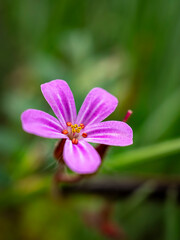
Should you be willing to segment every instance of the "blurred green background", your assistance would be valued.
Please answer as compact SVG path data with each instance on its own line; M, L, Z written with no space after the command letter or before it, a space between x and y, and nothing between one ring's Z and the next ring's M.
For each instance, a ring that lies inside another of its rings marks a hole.
M57 165L52 156L55 140L45 139L25 133L21 128L20 115L23 111L29 108L39 109L52 113L50 108L43 98L40 89L41 84L57 78L66 80L74 93L78 109L86 95L93 87L102 87L116 96L119 100L118 108L108 119L122 120L128 108L134 112L128 123L134 129L134 145L125 148L111 147L98 176L102 176L106 174L119 177L125 176L152 180L180 181L180 129L179 125L180 117L180 46L180 0L110 0L95 1L85 0L13 0L3 0L0 5L0 44L1 48L0 69L1 86L0 90L1 102L0 150L1 154L0 165L0 240L37 240L109 239L100 234L97 230L88 228L82 217L84 211L97 212L105 200L96 196L87 196L83 195L70 197L66 199L54 197L52 193L52 181ZM177 201L177 192L169 193L163 203L145 200L149 194L139 191L124 200L120 200L115 203L114 218L127 235L127 239L134 240L152 239L157 240L180 240L180 211Z

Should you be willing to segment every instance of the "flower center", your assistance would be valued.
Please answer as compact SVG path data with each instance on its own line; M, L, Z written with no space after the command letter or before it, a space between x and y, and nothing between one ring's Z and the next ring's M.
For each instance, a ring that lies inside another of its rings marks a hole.
M79 124L74 124L74 126L71 122L67 122L66 125L67 125L67 129L64 129L62 132L62 134L68 135L69 139L71 140L73 144L78 144L78 139L85 138L87 137L87 133L84 132L80 134L81 130L83 130L85 127L83 123L82 123L78 125Z

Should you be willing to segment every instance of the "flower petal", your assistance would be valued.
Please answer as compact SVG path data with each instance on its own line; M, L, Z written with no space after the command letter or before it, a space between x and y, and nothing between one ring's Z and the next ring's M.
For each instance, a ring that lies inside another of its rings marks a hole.
M131 145L133 142L133 132L130 126L124 122L116 121L105 121L107 122L103 122L96 124L87 126L84 130L87 134L87 138L84 138L85 141L90 142L104 144L109 145L120 146L124 146Z
M71 90L66 82L62 80L54 80L52 81L41 85L41 90L47 102L48 102L55 114L58 118L63 128L67 127L66 126L66 122L70 122L74 123L74 121L76 118L76 108L74 98L72 93Z
M93 146L83 140L79 141L77 145L74 144L73 145L71 140L66 140L63 153L64 160L68 167L75 172L81 174L89 174L95 172L98 168L101 163L101 159L99 155L95 149L94 150Z
M62 128L60 125L58 120L52 116L42 111L33 109L29 109L24 112L23 112L21 116L22 126L24 130L25 131L29 133L37 135L42 137L49 138L58 138L56 139L63 138L67 138L67 136L61 133L62 129Z
M100 122L110 115L115 109L117 106L118 102L117 98L112 95L103 89L99 88L95 88L91 90L85 99L78 114L78 116L76 122L78 124L82 123L87 126L87 125L96 123Z

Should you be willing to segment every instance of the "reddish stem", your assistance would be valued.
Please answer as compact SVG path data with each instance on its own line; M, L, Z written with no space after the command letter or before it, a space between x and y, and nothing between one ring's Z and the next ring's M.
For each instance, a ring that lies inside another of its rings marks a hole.
M59 169L56 173L54 177L56 183L60 183L58 182L65 183L74 183L79 182L82 178L83 180L83 175L69 175L63 172L65 171L61 168L59 168Z
M63 150L66 139L61 139L63 140L59 140L56 145L54 151L54 158L59 162L63 162L63 158L62 153L63 155Z
M132 110L128 110L123 120L123 122L127 122L128 118L129 119L133 112Z

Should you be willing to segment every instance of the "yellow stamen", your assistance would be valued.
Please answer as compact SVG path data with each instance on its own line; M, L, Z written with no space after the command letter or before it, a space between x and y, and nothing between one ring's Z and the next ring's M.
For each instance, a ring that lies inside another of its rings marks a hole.
M72 128L72 133L75 133L76 131L76 129L74 128Z
M79 126L76 130L77 133L81 133L80 132L82 128L80 127Z
M84 128L84 125L82 124L81 123L79 127L78 124L73 124L75 125L71 125L72 131L72 133L76 133L74 132L80 133L81 129Z

